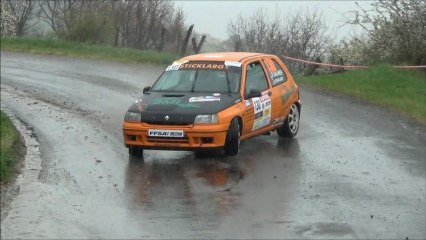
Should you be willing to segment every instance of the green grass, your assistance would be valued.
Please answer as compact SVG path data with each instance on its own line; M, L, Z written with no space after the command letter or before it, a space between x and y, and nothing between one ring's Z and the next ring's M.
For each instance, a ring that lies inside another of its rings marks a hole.
M424 124L426 124L426 75L424 71L410 70L399 70L387 65L378 65L365 70L353 70L338 74L328 74L305 77L296 77L297 81L304 84L350 95L405 113Z
M7 116L2 112L0 112L1 115L0 118L0 170L1 182L7 182L13 175L15 171L15 167L18 160L18 143L20 140L18 132Z
M129 63L130 62L145 63L149 63L162 65L166 65L171 63L177 59L177 55L163 52L159 52L151 50L145 50L143 51L135 49L125 48L118 48L109 46L88 44L84 43L67 42L51 39L21 38L1 38L1 50L36 53L41 54L48 54L63 55L75 57L117 61Z

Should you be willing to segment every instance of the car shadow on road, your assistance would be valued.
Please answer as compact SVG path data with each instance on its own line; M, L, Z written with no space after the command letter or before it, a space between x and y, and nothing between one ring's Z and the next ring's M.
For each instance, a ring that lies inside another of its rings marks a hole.
M266 161L271 163L279 161L288 161L289 158L297 158L300 150L298 140L296 139L256 138L243 142L240 153L235 157L226 157L221 150L194 153L190 152L166 151L146 151L142 158L131 157L126 171L126 186L136 192L143 192L139 196L148 196L154 187L157 193L162 187L167 188L167 184L176 185L180 185L175 189L179 189L183 192L190 191L191 185L195 185L210 188L214 191L229 191L229 189L238 184L246 175L256 171L256 166ZM146 197L142 197L139 202L144 202L149 199Z

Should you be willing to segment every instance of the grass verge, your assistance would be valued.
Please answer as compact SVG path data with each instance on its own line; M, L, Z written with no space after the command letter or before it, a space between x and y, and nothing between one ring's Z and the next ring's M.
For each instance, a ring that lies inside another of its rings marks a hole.
M0 117L0 173L0 179L1 183L7 183L14 175L19 158L20 157L19 152L20 136L18 131L4 112L0 112L1 116Z
M414 70L403 70L395 69L388 65L380 65L364 70L353 70L338 74L328 74L305 77L296 77L297 81L303 84L350 95L364 99L369 101L407 114L413 118L426 125L426 76L425 72Z
M68 42L51 39L23 38L1 38L1 50L36 53L41 54L47 54L64 55L68 56L93 59L118 61L127 63L131 62L144 63L149 63L162 65L166 65L171 63L177 59L177 55L150 50L141 50L126 48L119 48L115 47L82 43Z

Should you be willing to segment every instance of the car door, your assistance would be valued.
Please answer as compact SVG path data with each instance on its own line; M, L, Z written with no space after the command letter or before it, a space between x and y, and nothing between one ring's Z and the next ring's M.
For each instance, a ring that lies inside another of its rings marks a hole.
M272 93L271 98L273 103L272 116L272 124L277 125L283 123L288 113L288 110L291 104L289 100L289 94L295 89L291 90L292 86L290 81L289 81L285 70L277 60L271 57L264 59L265 64L267 67L267 72L269 80L272 86L271 93Z
M260 59L258 59L248 63L244 65L245 76L243 92L245 106L246 108L244 113L245 123L243 129L243 135L249 134L260 130L265 127L270 125L271 119L271 114L272 102L270 98L270 85L265 72L264 67ZM260 93L260 96L250 97L250 94L255 92Z

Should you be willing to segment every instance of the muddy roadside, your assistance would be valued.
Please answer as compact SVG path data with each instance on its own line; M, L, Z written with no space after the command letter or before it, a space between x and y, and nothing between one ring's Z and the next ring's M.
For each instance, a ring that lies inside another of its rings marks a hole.
M13 147L16 151L17 155L17 160L16 164L14 168L13 174L8 181L4 181L0 182L0 192L1 196L0 200L1 204L0 216L2 222L6 217L10 210L11 203L14 199L19 194L20 190L20 182L23 174L25 170L26 162L31 160L27 155L28 150L27 145L30 144L29 151L34 152L40 152L39 148L37 147L39 144L35 133L31 126L20 119L12 112L8 109L5 109L2 105L2 111L4 111L11 121L17 130L19 134L19 141L14 143Z

